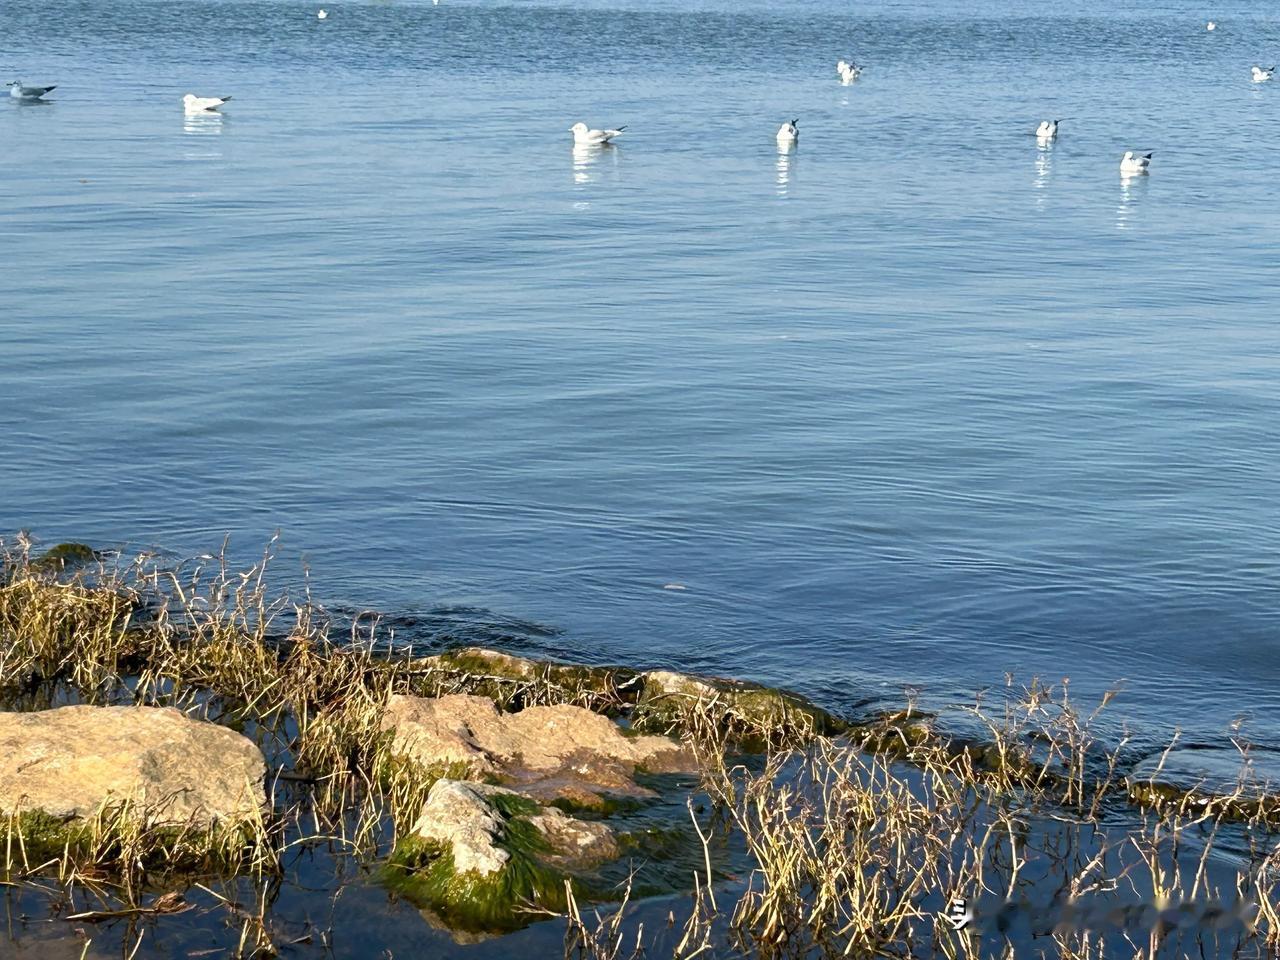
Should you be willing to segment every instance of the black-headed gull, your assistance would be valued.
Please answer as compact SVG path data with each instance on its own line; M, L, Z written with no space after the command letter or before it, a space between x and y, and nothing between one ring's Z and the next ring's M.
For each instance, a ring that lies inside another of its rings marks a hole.
M847 84L857 79L862 71L862 68L853 62L842 60L838 61L836 69L838 75L842 81Z
M1046 139L1050 139L1057 136L1060 119L1042 121L1038 126L1035 132L1036 138Z
M1251 73L1253 82L1263 82L1271 80L1276 69L1276 65L1265 69L1257 65L1251 66Z
M628 127L624 125L616 129L591 129L585 122L577 122L569 129L574 135L574 141L576 145L606 145L613 139L621 134Z
M318 20L323 20L327 19L328 15L327 11L321 8L316 15Z
M1153 153L1139 154L1127 150L1122 158L1120 165L1120 171L1122 175L1144 174L1148 172L1152 159Z
M196 113L208 111L214 111L233 98L229 97L198 97L193 94L187 93L182 100L185 112L190 113Z
M777 133L776 138L779 143L793 143L797 141L799 133L798 128L798 118L782 124Z
M20 81L15 80L8 84L10 98L24 100L38 100L56 88L56 86L40 87L33 87L23 86Z

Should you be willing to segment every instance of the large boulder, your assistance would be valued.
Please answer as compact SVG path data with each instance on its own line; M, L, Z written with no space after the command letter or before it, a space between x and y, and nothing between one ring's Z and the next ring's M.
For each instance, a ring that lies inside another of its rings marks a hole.
M390 885L424 907L451 929L469 931L514 929L527 921L528 908L560 909L565 905L565 882L574 883L577 874L620 855L612 830L603 823L577 820L553 808L544 808L529 798L498 786L442 778L433 785L417 822L393 854L386 872Z
M212 723L192 719L174 708L116 707L78 705L37 712L0 712L0 813L39 811L59 819L86 818L105 806L130 802L153 823L194 823L206 825L216 821L232 821L256 814L264 804L265 761L258 747L242 735Z
M501 780L542 801L561 799L576 805L592 806L602 796L644 797L653 795L633 780L635 773L692 773L696 768L692 755L681 745L665 736L637 736L624 731L616 722L583 708L568 705L534 706L515 713L500 712L491 700L481 696L457 694L434 699L395 695L390 700L383 722L384 730L392 731L391 752L435 771L465 771L467 778Z

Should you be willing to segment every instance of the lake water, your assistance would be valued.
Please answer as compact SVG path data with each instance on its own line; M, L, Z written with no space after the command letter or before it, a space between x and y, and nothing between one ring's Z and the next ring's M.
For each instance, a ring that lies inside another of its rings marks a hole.
M907 685L932 704L954 702L1012 672L1071 679L1083 695L1129 679L1116 713L1154 737L1177 725L1212 743L1242 714L1258 741L1280 741L1280 258L1275 243L1280 84L1251 84L1248 66L1280 60L1280 17L1248 3L915 0L858 5L822 0L354 3L260 2L65 0L2 10L6 69L29 84L59 84L47 106L0 103L0 243L0 530L189 554L214 550L229 532L235 555L251 559L279 527L282 577L309 563L315 593L337 611L378 608L405 640L469 637L566 657L691 668L784 683L839 709L900 702ZM574 154L568 125L629 125L615 149ZM223 117L184 118L178 100L185 93L234 96ZM1118 158L1128 148L1156 151L1152 176L1123 183ZM1044 117L1064 117L1058 143L1042 149L1029 132ZM841 87L833 66L842 55L867 64L861 81ZM780 155L773 132L799 116L799 148Z

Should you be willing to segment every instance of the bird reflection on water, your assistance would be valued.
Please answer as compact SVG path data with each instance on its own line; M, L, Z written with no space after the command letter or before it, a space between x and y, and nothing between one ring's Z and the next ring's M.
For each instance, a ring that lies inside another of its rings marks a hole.
M777 146L778 152L776 164L776 183L777 195L781 198L787 197L794 174L795 154L796 146L794 142L787 142L779 141Z
M576 188L580 189L601 181L604 175L616 173L622 152L619 148L610 144L591 145L575 144L572 149L573 171L573 180Z

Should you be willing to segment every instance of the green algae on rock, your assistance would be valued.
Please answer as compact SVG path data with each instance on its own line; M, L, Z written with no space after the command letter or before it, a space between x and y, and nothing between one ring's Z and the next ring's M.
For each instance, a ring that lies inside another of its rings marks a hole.
M685 729L705 718L746 744L810 739L814 736L839 733L846 728L845 722L799 695L749 682L698 676L657 669L640 674L641 687L637 709L637 722L649 728Z
M1280 826L1280 752L1262 749L1245 752L1236 749L1204 747L1184 747L1167 750L1139 762L1127 776L1130 799L1143 806L1214 815L1230 820L1259 821Z
M889 756L906 756L914 748L924 745L934 738L933 715L914 710L907 710L886 712L850 727L850 738L862 749L871 753Z
M489 697L504 706L519 706L532 703L571 703L608 713L615 712L633 700L636 671L618 667L594 667L531 659L481 647L465 647L414 660L409 672L417 692L433 695L456 692L476 693Z
M479 783L442 779L433 786L422 811L409 836L398 844L383 873L389 887L430 911L449 927L471 932L515 930L530 921L530 911L564 909L567 884L580 884L577 874L617 856L619 849L611 829L603 823L577 820L504 788Z
M64 542L49 548L38 557L29 561L28 566L33 570L59 572L66 569L81 567L98 562L105 555L85 544L76 542Z

